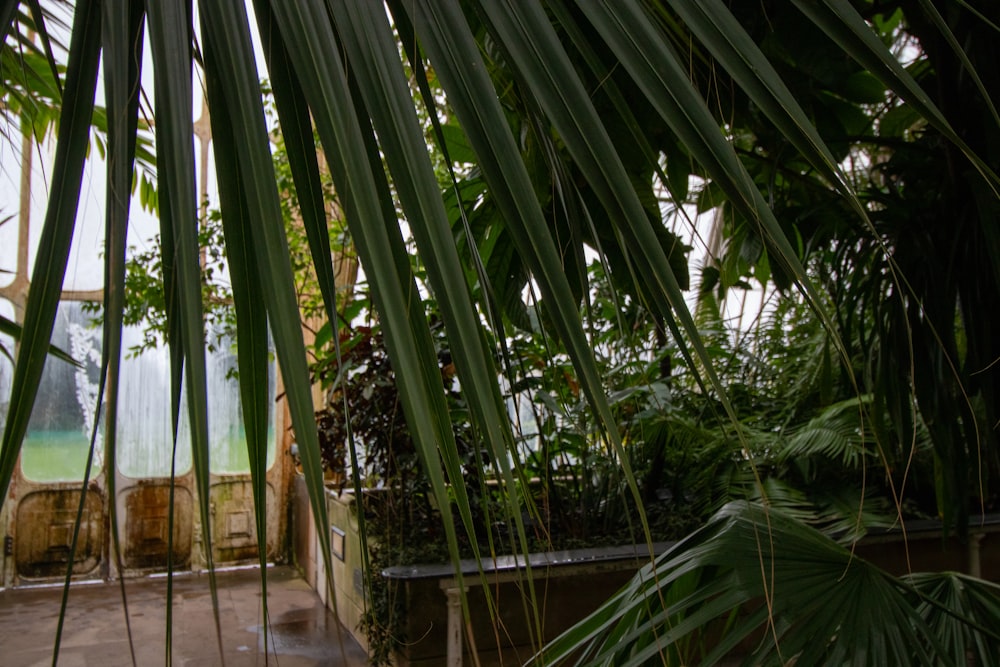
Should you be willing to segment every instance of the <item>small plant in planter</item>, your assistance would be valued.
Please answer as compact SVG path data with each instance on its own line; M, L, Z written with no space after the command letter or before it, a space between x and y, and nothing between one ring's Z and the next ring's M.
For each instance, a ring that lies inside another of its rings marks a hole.
M316 413L325 468L338 472L337 486L379 492L359 494L358 507L364 516L370 574L391 565L446 561L449 555L443 544L443 526L424 471L404 418L394 374L379 326L358 326L342 333L339 356L330 349L314 366L314 374L327 392L326 407ZM362 624L368 638L370 657L374 664L387 664L392 651L403 641L397 621L404 612L401 599L390 583L378 576L368 576L368 605ZM439 355L442 375L449 389L456 439L470 465L466 466L470 488L480 488L471 478L479 473L473 457L483 455L475 446L459 391L449 382L454 372L444 344ZM476 519L485 524L483 505L488 500L471 493Z
M624 466L631 468L654 541L677 540L691 533L728 500L751 497L760 480L768 490L770 501L782 503L825 526L842 527L844 517L854 518L859 500L874 508L869 491L879 486L872 480L859 496L825 494L825 490L851 490L878 464L864 446L855 411L830 405L814 386L819 375L805 361L815 358L810 322L784 316L773 320L775 341L763 341L789 354L785 371L747 373L754 350L722 327L704 334L723 380L732 388L731 399L743 420L737 423L724 416L717 398L686 371L671 372L670 360L679 353L644 310L633 303L616 302L606 291L594 291L591 307L594 341L624 443L625 462L607 451L576 385L573 367L556 342L541 331L519 330L506 341L514 361L508 397L518 409L522 446L516 461L537 512L524 520L530 537L518 550L545 551L646 541ZM359 495L357 503L365 518L369 564L367 613L363 621L373 661L385 663L405 638L399 631L406 613L404 597L393 582L371 575L391 566L449 561L441 517L405 421L393 369L378 325L344 327L337 355L328 345L313 370L328 392L327 406L317 414L327 466L341 473L338 485L380 490ZM482 553L493 553L516 542L500 517L505 489L483 477L491 464L478 447L459 385L454 381L448 345L441 329L431 327L438 337L439 367L448 395L456 440L465 459L465 481ZM799 322L792 339L783 326L786 321ZM459 531L466 555L473 555L465 531ZM604 277L595 269L591 279L599 286ZM831 435L817 441L815 433ZM865 515L865 523L880 517Z
M415 522L431 517L433 504L428 498L429 487L421 470L419 458L405 421L391 363L378 326L357 326L341 336L339 359L336 352L324 356L314 366L314 374L327 392L326 406L315 414L321 430L321 442L324 464L330 469L358 476L364 487L386 489L404 496L407 502L404 513L408 521ZM449 393L453 406L456 439L469 450L466 454L471 455L472 430L464 420L460 393L453 388ZM447 354L443 351L441 372L447 380L453 373ZM352 470L350 451L351 442L356 446L358 470Z

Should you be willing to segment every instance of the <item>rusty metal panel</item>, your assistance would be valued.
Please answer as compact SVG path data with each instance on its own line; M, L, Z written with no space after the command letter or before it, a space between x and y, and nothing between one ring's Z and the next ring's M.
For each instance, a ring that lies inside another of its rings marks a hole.
M232 563L258 559L257 535L251 482L242 479L221 481L212 485L211 494L213 556L217 563ZM276 550L278 525L273 486L267 484L267 556L273 558Z
M18 576L27 579L38 579L64 576L67 568L80 497L80 490L42 490L27 494L18 503L15 524L15 557ZM99 491L89 490L86 495L73 566L73 575L85 575L93 573L101 562L103 547L103 496Z
M125 498L125 566L129 569L166 569L168 562L168 540L170 521L170 485L146 483L122 491ZM173 507L173 568L185 568L190 565L192 546L192 494L184 487L175 487Z

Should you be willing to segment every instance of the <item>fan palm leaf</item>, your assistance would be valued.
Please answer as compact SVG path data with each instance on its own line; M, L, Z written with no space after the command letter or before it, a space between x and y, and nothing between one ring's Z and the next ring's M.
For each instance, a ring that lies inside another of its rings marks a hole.
M977 580L964 589L965 578L954 575L915 577L908 581L894 578L813 529L775 509L739 501L726 506L702 528L659 557L593 615L550 644L534 664L572 663L581 646L585 646L578 665L713 664L733 656L749 664L919 664L923 665L964 664L966 650L987 656L984 665L994 662L997 633L991 624L999 600L996 587Z

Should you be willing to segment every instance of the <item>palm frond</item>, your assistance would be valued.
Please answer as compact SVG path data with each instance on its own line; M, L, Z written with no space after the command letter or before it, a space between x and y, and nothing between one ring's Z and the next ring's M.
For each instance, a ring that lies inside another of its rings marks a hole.
M565 437L616 469L604 489L650 537L632 444L698 450L690 485L715 500L740 495L761 501L728 503L703 527L649 566L595 614L538 654L536 663L581 658L598 664L709 663L736 655L758 664L960 664L969 652L983 662L996 662L997 588L955 574L898 580L863 561L808 523L848 539L878 518L856 478L878 468L891 486L932 443L940 512L959 525L1000 472L995 429L1000 337L987 314L1000 308L998 133L995 12L960 1L874 5L868 17L846 0L795 0L799 12L749 12L738 3L619 0L564 2L421 0L389 3L255 0L254 7L313 263L335 343L338 312L313 126L367 277L403 407L458 576L460 530L479 549L470 495L429 320L441 318L472 423L507 494L498 515L513 525L511 545L528 548L527 499L516 483L523 463L504 398L516 380L508 342L519 327L542 337L539 368L562 363L573 409L540 389L532 397L560 418L579 417L579 428ZM109 171L104 361L112 388L120 354L124 247L132 169L152 162L143 146L136 89L152 75L174 436L179 429L183 383L193 436L194 477L207 564L212 571L211 475L191 113L195 64L204 70L237 324L240 376L261 560L265 553L267 333L274 338L323 560L333 570L322 466L296 296L246 8L215 3L193 3L81 2L74 6L65 72L53 62L61 49L36 2L1 1L3 109L36 128L57 127L51 187L22 327L0 318L0 331L21 336L0 453L0 503L6 502L46 357L66 271L92 126L107 130ZM802 321L775 315L774 336L754 348L731 346L720 314L693 316L688 307L687 245L664 213L694 203L703 212L716 207L729 248L703 275L708 288L749 287L753 279L780 293L796 286L813 328L788 332ZM651 355L674 353L684 362L690 400L704 420L675 419L673 403L635 428L624 417L640 389L619 386L598 360L590 254L615 287L613 331L629 344L622 304L651 321ZM809 358L782 379L765 367L783 347L796 349L781 359ZM850 480L832 490L808 488L828 466ZM102 51L109 110L95 111L93 102ZM891 50L904 33L920 48L911 67ZM140 72L143 22L147 23L155 72ZM422 118L427 114L448 168L428 150ZM113 388L107 413L113 427L118 411ZM114 436L107 489L114 494ZM765 23L779 21L800 31L773 31ZM411 74L425 106L413 100ZM28 38L29 25L48 38Z
M872 455L872 444L873 436L867 422L868 399L854 398L829 406L808 422L790 429L777 452L777 458L782 461L794 458L815 456L838 462L846 468L857 468L867 457Z
M918 610L935 636L939 638L948 659L954 664L995 664L1000 658L1000 647L997 635L997 620L1000 616L1000 585L954 572L913 574L903 579L917 591L913 598L918 605Z
M726 506L707 525L659 557L594 614L548 646L533 664L563 664L583 644L581 664L638 665L660 660L665 664L714 664L727 656L753 664L902 664L964 664L965 650L979 650L988 664L995 659L997 607L996 586L975 581L961 602L954 597L966 580L955 575L913 579L916 588L881 571L823 535L778 510L740 502Z

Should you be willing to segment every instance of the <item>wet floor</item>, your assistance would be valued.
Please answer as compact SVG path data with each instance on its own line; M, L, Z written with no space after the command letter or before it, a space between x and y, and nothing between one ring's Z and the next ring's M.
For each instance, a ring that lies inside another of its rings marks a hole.
M267 569L268 631L264 632L260 571L252 569L217 573L221 643L214 619L207 575L187 575L174 577L170 664L180 667L245 667L271 664L279 667L360 666L368 663L364 652L322 604L313 590L288 566ZM78 585L71 588L59 652L59 667L108 667L167 664L167 639L166 578L150 578L126 581L127 619L118 583ZM23 588L0 591L0 664L4 667L37 667L52 665L62 588Z

